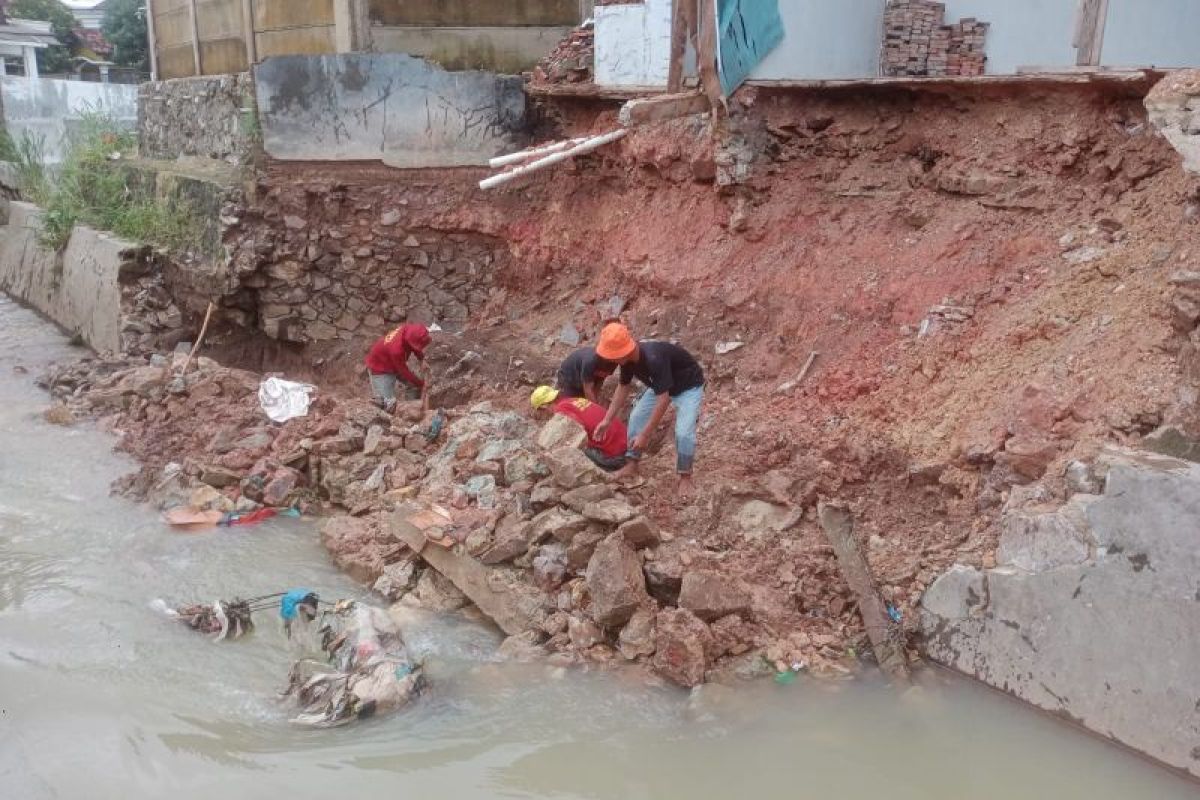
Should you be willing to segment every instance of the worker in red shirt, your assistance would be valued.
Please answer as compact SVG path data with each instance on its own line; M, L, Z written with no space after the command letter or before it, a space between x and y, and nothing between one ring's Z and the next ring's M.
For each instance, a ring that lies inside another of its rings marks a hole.
M592 461L606 471L614 471L624 466L627 447L627 432L624 424L617 420L611 421L602 438L595 437L596 428L605 418L606 408L583 397L560 396L559 390L549 386L539 386L532 394L530 400L536 413L551 406L552 411L572 419L583 427L588 437L588 444L584 452Z
M389 413L394 410L397 399L397 383L402 380L407 386L410 399L419 399L426 388L426 382L410 370L408 362L410 356L414 356L423 363L425 349L432 339L426 326L415 323L404 323L376 341L370 349L365 360L369 373L371 387L376 403Z

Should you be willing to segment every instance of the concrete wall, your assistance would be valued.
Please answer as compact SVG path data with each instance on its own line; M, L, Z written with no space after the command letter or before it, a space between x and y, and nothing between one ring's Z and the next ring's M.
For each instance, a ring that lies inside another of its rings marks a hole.
M784 41L767 56L751 75L751 80L784 80L804 76L819 77L825 79L847 79L873 77L879 72L880 38L885 0L840 0L836 4L824 0L780 0L779 7L786 33Z
M100 113L111 117L133 129L137 123L137 107L138 87L130 85L106 84L42 78L31 80L21 77L2 77L0 81L5 121L9 133L18 138L25 134L42 138L47 160L53 163L61 160L64 150L64 137L81 115L91 112Z
M174 160L183 157L216 159L236 164L249 163L254 143L253 132L254 118L253 89L247 72L231 75L146 82L139 87L138 118L139 154L146 158Z
M1146 66L1171 67L1200 66L1200 4L1194 0L1109 0L1109 13L1100 63L1110 66Z
M1178 768L1200 777L1200 525L1200 465L1147 454L1113 452L1100 457L1107 476L1103 496L1076 495L1059 511L1017 509L1006 512L996 568L982 572L959 565L934 582L923 599L922 622L929 657Z
M972 17L990 23L986 44L988 74L1014 74L1020 66L1074 67L1076 60L1076 51L1072 44L1075 26L1076 0L946 0L946 21L952 23L964 17Z
M67 330L80 333L89 346L100 352L118 352L120 347L121 321L121 298L119 275L128 253L135 245L83 227L76 228L65 251L60 254L37 245L41 211L28 203L12 202L9 206L8 224L0 228L0 289L34 307Z
M571 27L479 27L386 26L374 25L370 32L373 51L383 53L403 53L428 59L449 70L486 70L507 74L515 74L529 70L569 34Z
M424 60L401 54L346 54L322 56L290 56L271 58L256 67L254 73L264 146L270 157L287 160L380 160L396 166L415 167L478 165L497 154L520 148L524 121L524 95L520 78L481 72L448 72Z
M671 0L646 0L646 3L599 6L595 8L595 82L602 86L665 86L669 71L672 7Z

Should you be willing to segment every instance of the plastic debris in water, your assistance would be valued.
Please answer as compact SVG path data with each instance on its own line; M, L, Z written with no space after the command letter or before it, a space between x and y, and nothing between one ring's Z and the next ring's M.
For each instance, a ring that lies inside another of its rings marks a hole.
M774 677L775 684L783 685L789 685L795 682L797 675L796 671L789 670L781 672L777 672Z

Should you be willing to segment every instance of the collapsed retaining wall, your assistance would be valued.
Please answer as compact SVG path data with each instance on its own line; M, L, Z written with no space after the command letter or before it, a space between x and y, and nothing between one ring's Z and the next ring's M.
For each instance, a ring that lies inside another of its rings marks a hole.
M60 253L38 244L41 212L36 206L22 202L10 202L6 222L0 229L0 289L39 310L65 329L78 333L87 344L100 353L113 353L137 350L155 345L154 335L176 329L182 324L182 315L162 286L157 261L149 248L80 225L75 228L65 249Z
M997 553L998 567L983 571L964 566L955 567L932 584L921 603L927 654L933 659L1192 774L1200 776L1200 597L1200 465L1158 456L1113 451L1098 459L1107 476L1102 495L1077 494L1058 511L1014 510L1007 514Z

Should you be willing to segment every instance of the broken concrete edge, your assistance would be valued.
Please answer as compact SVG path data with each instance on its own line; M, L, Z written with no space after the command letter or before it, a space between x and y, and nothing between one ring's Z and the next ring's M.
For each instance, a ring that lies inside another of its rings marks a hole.
M1096 461L1107 472L1102 496L1077 495L1057 510L1033 514L1018 510L1008 512L1020 521L1002 535L1001 564L985 571L959 563L932 582L921 601L922 649L929 661L951 668L1195 778L1200 776L1200 754L1178 731L1200 729L1200 712L1191 700L1200 695L1194 664L1200 663L1200 625L1193 607L1200 599L1195 577L1200 571L1200 554L1195 546L1195 520L1200 513L1200 465L1144 452L1108 447Z

